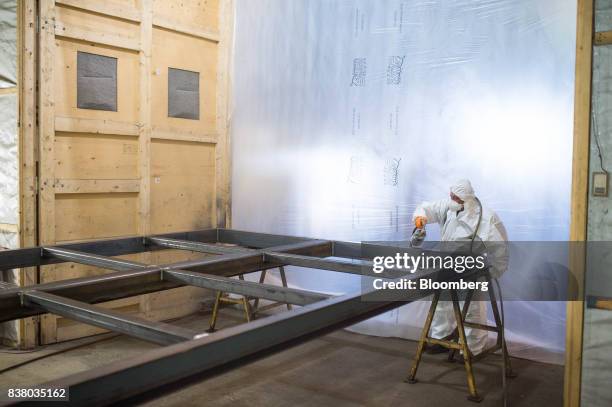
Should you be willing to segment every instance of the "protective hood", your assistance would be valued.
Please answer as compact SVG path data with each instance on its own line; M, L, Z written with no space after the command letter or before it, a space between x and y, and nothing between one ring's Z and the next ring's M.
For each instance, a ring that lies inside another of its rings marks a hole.
M461 179L454 184L450 189L451 192L462 200L467 201L475 198L475 193L470 181L466 179Z

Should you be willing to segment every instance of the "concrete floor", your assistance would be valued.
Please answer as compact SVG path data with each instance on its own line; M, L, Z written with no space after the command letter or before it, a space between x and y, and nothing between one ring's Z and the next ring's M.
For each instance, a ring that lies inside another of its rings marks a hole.
M447 406L475 406L466 400L467 392L463 365L447 362L444 355L425 355L418 374L419 383L412 385L403 382L415 353L416 343L399 339L372 337L341 331L328 335L231 371L186 386L162 397L144 402L147 406L298 406L407 406L416 407ZM157 346L131 338L118 336L46 358L0 374L0 387L39 383L141 353ZM509 406L542 406L553 407L562 405L563 367L513 359L513 366L520 376L509 381ZM485 398L480 406L501 406L501 359L497 356L491 356L475 365L476 379L479 391ZM56 350L93 340L89 338L80 341L53 345L40 352L15 355L11 354L0 354L0 370L25 360ZM172 323L198 329L207 326L208 314L197 314ZM224 309L218 327L240 323L240 313L231 309Z

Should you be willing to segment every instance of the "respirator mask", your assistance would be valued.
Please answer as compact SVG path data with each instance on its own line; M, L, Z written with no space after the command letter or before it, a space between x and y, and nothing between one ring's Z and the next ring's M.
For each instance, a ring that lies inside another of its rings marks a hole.
M456 212L460 211L464 209L464 205L457 202L453 200L451 200L449 207L450 210Z

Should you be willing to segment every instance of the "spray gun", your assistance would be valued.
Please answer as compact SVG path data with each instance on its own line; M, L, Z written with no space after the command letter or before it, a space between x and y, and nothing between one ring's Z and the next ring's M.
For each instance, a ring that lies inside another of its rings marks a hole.
M414 227L412 235L410 241L410 246L416 248L420 247L425 239L426 235L426 231L424 225L422 228Z
M414 220L415 222L415 227L413 230L412 235L410 241L410 246L416 248L420 247L425 239L426 233L425 226L428 220L423 216L416 216Z

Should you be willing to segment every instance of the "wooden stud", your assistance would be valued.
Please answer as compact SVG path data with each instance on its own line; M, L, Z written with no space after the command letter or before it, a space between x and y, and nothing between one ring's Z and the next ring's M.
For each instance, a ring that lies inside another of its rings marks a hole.
M594 38L594 45L600 46L603 45L608 45L612 44L612 31L607 31L603 32L599 32L595 33Z
M103 15L122 19L134 22L140 22L140 12L137 8L132 6L115 4L115 3L107 1L91 0L56 0L56 3L79 9L96 12Z
M19 241L20 247L36 246L38 242L37 229L37 165L36 112L36 23L37 9L35 0L18 1L18 7L19 69L19 136L19 169L20 191ZM19 321L18 336L19 348L28 349L35 347L37 343L38 329L35 318L26 318ZM18 282L21 287L38 283L38 270L34 267L20 269Z
M595 303L593 307L593 308L605 310L612 310L612 300L608 299L597 299Z
M54 160L55 118L55 89L54 85L55 41L54 27L55 21L55 7L54 0L41 0L39 3L40 21L39 46L39 92L38 96L39 122L39 200L38 207L39 229L39 244L48 245L55 243L55 210L54 173L55 164ZM42 343L55 342L55 327L54 320L43 315L40 329Z
M58 19L55 26L55 36L62 37L105 45L134 51L138 51L140 47L138 40L117 35L114 35L106 33L98 33L69 25Z
M221 0L220 5L220 13L219 22L221 29L220 39L218 49L217 88L217 132L219 136L216 148L216 211L215 218L217 227L227 228L231 227L231 147L229 136L230 132L231 114L231 80L230 75L232 64L232 53L234 14L234 0Z
M139 121L140 125L139 132L139 175L140 179L139 204L138 229L140 235L150 235L151 179L151 84L152 66L151 61L153 28L152 24L153 14L153 5L152 0L141 0L140 5L140 41L141 47L139 56L140 60L140 74ZM141 295L139 304L140 311L149 316L151 305L151 295ZM151 254L146 252L141 255L141 262L151 264Z
M576 51L576 70L574 108L574 129L570 238L570 242L587 242L588 193L591 107L592 54L593 22L593 0L578 0ZM566 319L566 336L564 402L564 407L579 407L580 399L584 313L584 285L586 258L584 250L572 250L570 254L570 269L577 286L572 288L578 295L579 301L568 301Z
M56 195L57 194L96 193L137 193L140 189L140 181L135 179L133 180L128 179L122 180L102 179L98 180L84 179L56 179L54 187Z
M139 126L133 123L116 121L104 119L90 119L66 117L55 117L55 130L63 132L74 132L83 133L102 134L138 136L140 132Z
M15 87L1 88L0 89L0 96L5 95L13 94L17 94L18 92L18 88L16 85Z
M5 223L0 223L0 231L10 233L18 234L19 232L19 226L15 224Z
M204 29L173 21L165 16L155 15L153 21L153 25L156 27L162 28L180 33L215 42L220 42L220 36L218 32L214 30L210 30Z
M157 130L153 129L151 133L151 138L155 139L194 142L217 144L219 137L217 134L208 134L204 133L200 134L189 133L178 131L175 132L166 130Z

